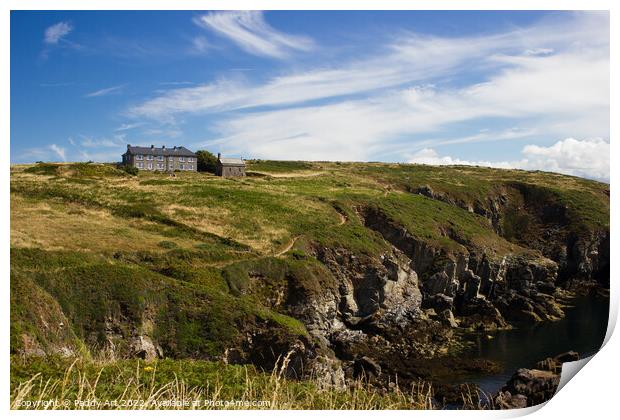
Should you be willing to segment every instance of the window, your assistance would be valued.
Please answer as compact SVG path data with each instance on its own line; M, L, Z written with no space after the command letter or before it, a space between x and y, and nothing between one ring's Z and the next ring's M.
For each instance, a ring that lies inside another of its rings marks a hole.
M164 167L165 167L163 163L157 163L157 169L164 169Z
M137 167L139 168L143 168L143 164L144 165L142 162L138 162L140 163L137 163Z
M147 165L147 169L152 170L153 168L153 164L149 162Z
M180 169L183 170L184 170L184 164L180 164Z
M188 170L193 170L193 165L189 164L191 165L187 165Z
M179 162L184 162L185 160L185 158L183 157L179 157Z
M168 168L170 169L168 170L172 170L174 169L174 165L173 162L169 162Z
M162 155L158 156L157 155L157 159L158 161L162 161L164 160L164 156Z
M192 157L188 157L187 161L189 162L193 162L193 158Z
M149 160L153 160L153 156L151 155L147 155L147 158L145 159Z
M138 160L143 160L143 155L136 155L135 159Z

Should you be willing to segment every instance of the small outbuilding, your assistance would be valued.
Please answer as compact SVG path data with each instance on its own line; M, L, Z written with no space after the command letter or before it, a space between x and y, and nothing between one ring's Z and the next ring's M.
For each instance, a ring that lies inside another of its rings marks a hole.
M246 166L244 160L239 158L223 158L219 152L218 154L216 170L216 175L224 177L242 177L246 175L245 170Z

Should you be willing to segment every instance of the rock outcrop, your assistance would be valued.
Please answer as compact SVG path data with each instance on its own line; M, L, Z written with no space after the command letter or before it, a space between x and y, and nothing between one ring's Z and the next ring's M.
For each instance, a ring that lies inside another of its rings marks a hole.
M456 198L447 193L435 190L426 184L415 188L407 188L410 193L418 194L456 206L485 217L498 234L527 248L538 250L545 256L558 264L558 282L570 282L569 286L578 288L581 282L593 280L609 288L609 230L602 231L585 229L579 223L570 219L568 206L560 200L556 193L550 189L527 183L513 182L501 186L490 192L486 199L469 201L462 198Z
M395 247L410 258L412 268L424 279L420 285L423 296L423 306L435 309L439 311L450 310L462 326L485 330L490 330L507 327L511 323L524 323L562 318L563 313L553 297L558 268L556 262L541 256L529 256L525 254L493 256L473 247L460 254L447 254L438 247L434 247L416 238L405 229L392 221L378 209L370 207L362 211L365 225L378 232Z
M523 408L537 405L545 402L552 398L556 392L560 379L562 364L566 362L574 361L579 359L579 355L575 352L567 352L553 358L549 358L536 364L535 368L529 369L518 369L507 383L492 399L493 404L498 408L504 409Z

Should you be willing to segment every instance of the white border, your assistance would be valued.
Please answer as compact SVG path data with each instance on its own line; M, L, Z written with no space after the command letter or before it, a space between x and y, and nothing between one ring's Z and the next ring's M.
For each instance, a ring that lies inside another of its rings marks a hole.
M618 92L618 84L614 75L618 73L616 40L620 39L618 32L617 1L607 0L504 0L500 1L476 0L414 0L405 2L394 0L359 0L355 1L337 0L264 0L260 1L238 0L217 0L205 1L183 0L168 1L162 0L91 0L87 1L71 0L6 0L1 2L0 37L2 58L0 72L2 99L0 117L0 125L3 136L1 159L5 172L0 184L4 198L1 210L3 222L1 228L4 239L2 243L1 264L4 282L1 291L4 302L1 345L3 381L0 390L4 410L8 411L9 399L9 304L9 241L10 229L9 195L10 117L10 10L245 10L342 10L353 9L379 10L610 10L611 28L611 115L618 115L616 103ZM530 418L611 418L617 402L618 359L616 355L620 353L620 346L616 337L610 335L617 318L618 307L617 268L613 263L611 269L612 286L611 317L606 346L588 363L586 368L571 381L540 411L536 408L529 410L472 412L427 411L421 412L406 411L373 413L369 412L314 412L310 411L286 412L183 412L184 416L226 418L233 417L290 418L290 416L315 420L316 416L333 415L343 419L369 418L376 415L410 419L412 416L450 418L489 418L514 417L534 412ZM618 257L617 246L618 231L614 212L618 207L617 194L612 194L611 201L612 216L611 233L611 261ZM160 418L169 417L172 413L162 412L119 413L107 412L89 412L88 416L105 417L130 415L141 417ZM46 412L49 417L67 417L81 415L77 412ZM11 412L10 416L21 417L42 416L41 412ZM614 167L614 147L612 143L611 179L616 179L617 172ZM617 132L618 119L611 118L611 139Z

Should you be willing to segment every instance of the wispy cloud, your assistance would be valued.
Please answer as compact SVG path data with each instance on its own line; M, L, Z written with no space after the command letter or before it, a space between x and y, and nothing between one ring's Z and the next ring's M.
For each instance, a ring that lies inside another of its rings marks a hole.
M284 159L315 159L360 160L377 159L377 153L384 157L395 148L415 148L424 145L458 144L497 140L526 139L543 132L546 136L609 136L608 62L604 56L576 56L568 54L560 57L538 58L490 77L487 82L456 89L421 86L399 89L358 99L351 99L320 105L304 106L248 113L223 118L214 126L222 136L211 143L260 157L268 157ZM516 131L508 129L501 132L473 133L455 138L444 133L456 125L481 119L503 120L512 125L517 124L522 127ZM405 137L405 145L397 139Z
M497 140L530 142L542 136L545 140L535 142L541 147L548 147L553 138L609 138L609 37L608 14L578 13L554 20L544 20L531 26L483 36L446 37L424 36L413 33L400 33L377 54L311 69L301 69L260 82L242 78L223 79L207 84L168 90L130 108L128 114L133 117L172 122L178 117L211 113L215 121L210 126L216 136L198 145L219 147L222 151L266 158L288 159L377 160L397 153L401 156L411 155L417 151L449 144L461 144ZM472 72L474 82L455 84L453 80L471 80L462 76L462 72ZM481 133L486 121L492 129ZM530 156L529 161L541 161Z
M74 29L72 25L68 22L62 21L48 27L44 32L43 43L44 47L39 54L39 59L44 61L47 60L51 52L55 49L62 48L67 49L80 50L84 47L79 43L68 40L67 37Z
M253 84L232 79L225 79L209 84L169 91L130 109L130 114L158 119L169 118L180 113L203 113L265 106L276 107L332 98L363 94L372 96L373 92L388 88L409 87L446 77L450 77L466 68L481 68L488 72L497 70L491 77L514 81L511 91L522 89L528 91L534 86L544 88L544 84L532 85L526 77L519 77L519 71L539 78L544 71L554 86L568 96L571 90L566 80L574 74L581 78L589 71L589 59L595 60L595 65L608 63L608 44L599 45L609 33L604 24L598 25L587 19L576 18L574 22L547 24L484 37L442 38L405 34L384 48L385 53L363 59L352 60L328 67L296 72L273 78L262 84ZM553 55L526 55L525 46L535 49L552 44L557 53ZM470 86L480 90L490 99L493 94L500 99L505 96L502 91L483 84ZM545 102L562 103L553 96L545 96ZM565 35L565 25L573 25L573 33ZM556 75L544 70L547 65L560 73ZM537 96L529 95L528 105L536 100ZM578 65L574 72L569 65Z
M64 162L67 160L66 157L65 148L59 147L59 146L55 144L51 144L48 148L52 151Z
M124 123L122 124L118 127L113 130L117 132L124 131L125 131L133 129L141 126L145 124L138 122L140 123Z
M45 30L44 37L44 41L46 44L53 45L58 44L60 40L71 32L74 28L67 22L63 21L55 24L49 27Z
M282 33L269 25L265 20L262 11L241 11L239 12L215 12L195 18L194 23L229 39L250 54L278 58L284 58L294 51L309 51L315 46L313 41L310 37Z
M110 162L120 162L121 156L118 150L107 149L101 150L96 149L92 150L81 149L76 151L73 160L78 161Z
M71 86L77 84L74 82L60 82L56 83L40 83L39 86L42 87L64 87Z
M104 96L112 94L117 94L121 92L123 88L127 85L124 84L123 85L119 85L101 89L99 90L88 93L84 96L88 98Z
M194 84L194 82L186 81L171 81L167 82L160 82L159 85L166 86L175 86L186 85L190 85Z
M192 39L190 52L196 54L205 54L214 47L211 44L205 36L197 36Z
M166 126L163 128L151 128L143 130L142 134L146 136L155 136L159 138L176 138L180 137L183 133L182 131L174 126Z
M67 161L66 150L64 147L61 147L56 144L51 144L45 146L29 148L24 150L17 156L18 160L25 162L46 161L57 161L59 160L64 162Z
M117 134L111 137L96 137L90 136L80 135L80 146L86 148L120 148L124 146L126 137L125 134Z

